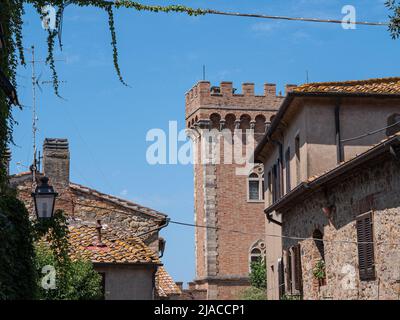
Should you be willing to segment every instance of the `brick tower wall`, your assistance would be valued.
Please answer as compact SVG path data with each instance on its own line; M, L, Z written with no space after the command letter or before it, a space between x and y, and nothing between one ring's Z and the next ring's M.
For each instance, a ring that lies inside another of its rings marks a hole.
M195 224L206 225L212 228L196 228L195 235L196 261L196 283L198 289L206 289L208 299L236 299L248 285L249 265L250 250L253 244L264 239L265 229L264 225L265 217L263 212L264 206L263 200L248 203L248 181L247 176L236 174L236 169L243 166L235 164L224 164L222 160L220 164L210 164L198 163L194 165L194 198ZM211 87L209 82L201 81L186 94L186 123L188 128L196 128L198 133L193 139L194 143L194 149L200 160L203 131L212 128L219 130L227 128L235 130L254 128L256 140L260 140L264 134L271 117L275 115L284 97L276 95L276 86L272 84L265 84L264 89L264 96L258 96L254 95L254 84L248 83L242 85L242 94L234 93L232 82L223 82L217 87ZM229 232L224 230L238 230L247 234ZM225 148L222 143L221 149Z

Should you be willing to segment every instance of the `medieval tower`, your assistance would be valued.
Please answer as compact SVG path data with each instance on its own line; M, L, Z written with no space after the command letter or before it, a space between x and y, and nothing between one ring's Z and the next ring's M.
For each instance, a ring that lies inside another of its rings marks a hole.
M217 162L214 155L210 157L204 155L208 149L202 147L204 142L210 138L207 132L230 132L232 136L246 132L253 132L256 141L261 140L272 118L276 113L283 100L282 95L277 96L275 84L264 84L264 95L255 95L253 83L242 84L242 94L237 94L231 82L223 82L218 86L211 87L209 81L201 81L186 94L186 124L193 142L193 148L196 159L194 166L194 203L195 223L203 227L197 227L195 232L196 272L195 288L206 290L208 299L237 299L242 291L249 286L250 262L265 256L265 229L263 173L263 166L253 166L245 170L247 174L238 174L238 168L245 166L234 161L226 161L224 150L231 148L235 152L235 141L218 143ZM246 135L240 148L246 149ZM292 86L287 86L286 90L290 90Z

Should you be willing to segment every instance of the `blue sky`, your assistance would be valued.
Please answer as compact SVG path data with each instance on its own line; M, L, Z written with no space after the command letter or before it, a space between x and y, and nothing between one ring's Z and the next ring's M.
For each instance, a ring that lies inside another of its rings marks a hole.
M68 6L65 12L63 34L64 51L57 50L56 57L66 60L56 64L60 79L66 81L59 89L67 101L57 99L50 86L43 86L43 91L38 93L39 130L38 139L40 146L45 137L65 137L69 139L71 151L71 180L105 192L126 198L166 213L174 220L193 222L193 175L191 165L149 165L146 161L146 149L151 143L145 141L147 131L154 128L168 129L168 121L178 121L179 130L184 128L184 95L202 76L202 65L207 65L206 79L217 85L221 80L232 81L239 89L242 82L254 82L260 94L264 82L277 83L280 91L288 83L300 84L306 82L306 70L311 81L330 81L395 76L400 75L400 67L397 63L400 51L400 41L392 41L385 27L359 27L355 30L343 30L340 25L277 21L217 16L189 17L183 14L145 13L122 9L115 13L120 63L123 75L131 87L127 88L120 84L113 68L111 47L106 14L99 9ZM361 0L355 1L279 0L159 1L153 0L142 3L175 3L223 10L306 17L331 18L342 19L341 8L347 4L355 5L358 20L386 21L388 13L382 0ZM15 126L12 167L12 172L25 171L32 158L31 110L32 100L30 77L31 69L27 67L18 70L19 95L21 103L27 106L22 111L14 110L14 116L19 124ZM176 281L191 281L194 276L194 232L192 228L171 225L161 233L168 240L164 263ZM38 16L31 8L27 7L24 29L25 48L35 44L38 56L44 59L46 52L46 36ZM43 63L37 68L42 80L50 80L50 73Z

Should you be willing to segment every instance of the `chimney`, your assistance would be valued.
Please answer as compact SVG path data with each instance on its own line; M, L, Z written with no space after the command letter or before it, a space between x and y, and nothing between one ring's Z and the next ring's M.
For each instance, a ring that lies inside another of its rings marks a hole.
M70 161L69 144L67 139L50 138L46 138L43 145L43 171L44 175L50 179L50 183L57 189L63 189L69 187L70 167Z
M293 89L297 87L297 85L289 84L288 83L285 87L285 95L289 94L288 93L293 91Z
M96 228L97 232L97 241L94 245L98 247L105 247L106 245L102 243L102 232L101 234L102 227L101 220L97 220Z

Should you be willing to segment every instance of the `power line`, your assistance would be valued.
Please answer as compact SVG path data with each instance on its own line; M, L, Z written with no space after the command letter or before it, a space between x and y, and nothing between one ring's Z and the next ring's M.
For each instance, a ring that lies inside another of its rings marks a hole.
M176 224L180 225L193 227L200 228L212 229L220 231L224 231L243 234L250 235L263 235L267 237L278 238L297 240L310 240L322 242L341 243L355 244L359 245L364 244L374 244L381 245L379 244L396 245L400 245L400 243L370 242L361 242L350 240L331 240L321 239L309 237L299 237L291 236L277 235L262 233L250 233L237 230L231 230L223 228L217 227L213 227L209 226L186 223L170 220L170 224Z
M397 122L391 125L387 126L383 128L378 129L374 131L369 132L365 134L351 138L345 139L340 141L342 142L346 142L360 139L368 136L373 135L385 130L393 127L400 124L400 121Z
M266 237L287 239L296 240L309 240L330 243L353 244L360 245L365 244L388 245L393 245L400 246L400 243L375 242L360 242L352 240L331 240L321 239L309 237L300 237L280 235L269 234L263 233L252 233L239 230L227 229L219 227L208 226L189 223L172 220L169 220L169 223L179 225L198 228L211 229L215 230L241 234L246 235L261 235ZM92 208L120 213L127 215L133 215L124 211L92 205L89 205L76 202L74 202L74 205ZM62 201L69 202L68 200L60 199L56 201Z
M295 17L270 15L251 13L246 13L222 11L211 9L196 8L196 9L183 6L162 6L144 5L138 2L125 0L116 0L114 1L105 1L108 3L115 6L117 8L125 7L126 8L135 8L138 10L157 12L163 11L167 12L174 11L184 13L191 15L219 15L239 17L254 18L276 20L281 20L305 22L324 23L344 24L355 25L380 26L388 26L390 23L380 22L356 21L346 21L335 19L326 19L303 17Z
M332 19L307 18L300 17L278 16L259 14L250 14L242 13L226 12L215 10L205 10L207 15L208 14L220 15L231 16L242 17L257 18L277 20L299 21L302 22L326 23L359 25L378 26L388 26L388 23L380 22L355 21L347 21Z

